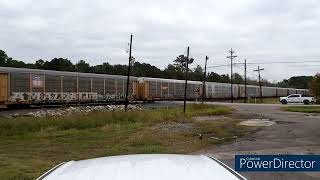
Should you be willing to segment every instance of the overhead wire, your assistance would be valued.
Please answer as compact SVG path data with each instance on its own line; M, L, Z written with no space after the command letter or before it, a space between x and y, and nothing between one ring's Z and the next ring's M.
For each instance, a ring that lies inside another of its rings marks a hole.
M254 73L247 70L247 72L246 70L247 74L249 74L255 76L256 77L260 77L258 75ZM234 67L239 69L244 72L244 68L238 66L234 66Z
M248 65L252 65L267 64L293 64L308 63L320 63L320 61L279 61L275 62L276 61L272 62L250 62L246 64ZM230 64L219 64L221 65L209 66L207 68L219 67L226 66L230 66ZM240 63L233 63L233 65L241 64L245 64L241 62L242 63L238 62Z

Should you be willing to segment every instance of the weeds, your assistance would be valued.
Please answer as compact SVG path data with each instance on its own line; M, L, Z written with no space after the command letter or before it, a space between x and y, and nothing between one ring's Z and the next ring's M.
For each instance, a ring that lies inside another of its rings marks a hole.
M163 109L126 112L94 112L86 115L80 114L61 117L33 118L21 118L4 120L0 120L0 175L1 179L33 179L39 176L56 164L65 161L84 159L105 156L126 154L147 153L188 153L200 150L214 144L220 143L231 140L235 136L239 136L244 135L247 131L239 126L235 120L221 120L197 122L192 120L191 117L202 115L217 115L229 113L232 109L222 106L198 105L188 105L186 117L182 112L182 107ZM159 128L159 124L167 126L171 124L175 124L175 128L181 124L183 125L187 123L191 129L186 131L165 131ZM211 135L222 139L221 141L213 140L209 138ZM200 133L204 134L205 138L199 141L198 134Z
M285 111L296 112L311 113L320 113L320 107L318 106L289 106L287 107L282 107L281 109Z

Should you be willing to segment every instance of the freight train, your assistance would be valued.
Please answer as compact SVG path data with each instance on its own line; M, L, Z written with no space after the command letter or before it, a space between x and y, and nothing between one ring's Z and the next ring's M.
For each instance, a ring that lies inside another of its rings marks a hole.
M0 67L0 107L7 107L12 105L53 104L73 103L96 102L109 102L124 101L125 97L127 76L87 73L69 72L46 70L18 68ZM134 101L179 100L184 99L184 90L185 80L180 80L143 77L135 77L131 76L129 84L129 100ZM205 82L205 99L226 99L230 98L231 94L230 84L226 83ZM273 87L262 86L262 97L274 97L285 96L289 94L297 93L306 95L310 94L308 89L300 89ZM247 85L247 97L245 94L245 86L241 84L233 84L233 98L260 97L260 90L259 86ZM187 99L194 100L201 98L203 85L201 81L188 81L187 90Z

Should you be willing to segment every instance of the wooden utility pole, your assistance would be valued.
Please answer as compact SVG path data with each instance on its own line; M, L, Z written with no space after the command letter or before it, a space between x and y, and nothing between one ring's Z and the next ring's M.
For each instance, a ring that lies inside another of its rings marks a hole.
M262 90L261 79L260 72L264 70L264 68L260 69L259 65L257 70L255 70L253 71L258 72L259 77L259 81L260 93L260 102L263 102L262 95Z
M206 93L205 84L206 80L206 76L207 62L209 58L210 57L206 56L205 61L205 67L203 80L202 95L202 104L204 104L205 95Z
M189 47L188 45L187 52L186 64L185 73L185 82L184 97L184 111L183 109L184 115L186 111L186 107L187 93L187 86L188 72L189 56Z
M246 72L247 72L246 68L247 68L246 64L246 60L245 58L244 68L244 72L245 82L244 80L245 86L245 90L244 88L245 93L245 97L244 101L246 104L247 100L247 79Z
M126 90L125 101L125 110L126 112L128 107L129 101L129 97L128 99L129 91L129 87L130 73L132 61L132 39L133 35L131 34L130 38L130 42L129 57L128 69L127 78Z
M235 53L231 47L231 50L229 52L230 54L231 55L226 57L229 58L231 61L231 68L230 83L231 87L230 85L231 90L230 88L231 92L231 103L233 103L233 59L238 56L232 55Z

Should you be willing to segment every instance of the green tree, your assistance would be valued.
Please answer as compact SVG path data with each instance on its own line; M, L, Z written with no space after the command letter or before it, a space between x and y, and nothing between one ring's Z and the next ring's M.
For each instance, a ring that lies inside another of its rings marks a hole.
M277 86L286 88L290 87L289 82L287 79L285 79L282 81L277 83Z
M170 79L184 79L184 74L182 69L181 68L171 64L170 64L164 69L163 73L164 71L164 77Z
M41 59L40 59L36 61L35 64L35 68L38 69L44 69L44 67L45 61Z
M318 100L320 97L320 75L319 73L315 75L309 83L309 87L311 94L317 98Z
M164 77L164 75L163 71L156 67L146 63L141 63L137 61L136 61L133 66L133 68L132 75L142 77L155 77L159 78Z
M236 73L234 73L233 76L233 82L237 84L243 84L244 82L244 80L240 74Z
M295 77L290 77L289 79L289 83L290 87L305 89L309 88L308 87L308 83L314 78L311 76L293 76Z
M277 84L278 86L285 87L298 88L303 89L307 89L308 87L309 82L311 81L313 77L311 76L294 76L292 77L288 78L290 79L285 79Z
M61 71L75 71L75 67L70 60L62 58L55 58L50 61L51 62L46 62L44 63L44 67L47 69Z
M199 65L198 64L196 68L194 68L194 71L190 73L190 76L189 76L191 80L202 81L203 81L203 76L204 72L201 66Z
M22 61L15 60L10 57L8 57L6 61L6 65L4 66L10 67L25 68L26 68L26 64Z
M8 56L3 50L0 50L0 66L14 67L21 68L26 68L26 64L22 61L14 60L13 58L9 57Z
M0 66L5 66L6 64L7 59L8 57L6 53L2 50L0 50Z
M84 61L86 60L80 60L75 66L76 71L79 72L87 73L90 72L90 66L89 64Z
M225 83L229 83L230 81L229 75L222 74L221 77L221 81L219 82Z
M126 77L128 70L128 66L126 65L116 64L111 67L113 67L112 70L113 74L120 75L125 75Z
M111 74L113 73L113 69L112 69L113 67L108 63L102 63L104 64L93 66L91 68L91 72L97 73L100 74Z
M189 60L186 56L182 55L180 55L174 60L174 64L175 66L183 71L185 70L187 62L189 63L187 64L191 64L195 61L194 60L193 58L189 58Z

